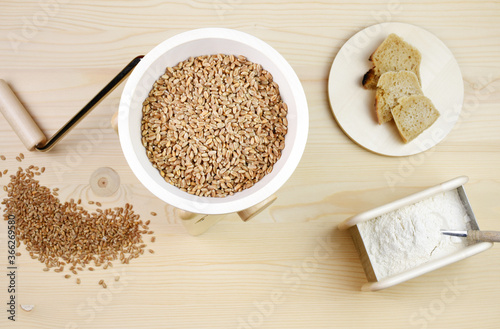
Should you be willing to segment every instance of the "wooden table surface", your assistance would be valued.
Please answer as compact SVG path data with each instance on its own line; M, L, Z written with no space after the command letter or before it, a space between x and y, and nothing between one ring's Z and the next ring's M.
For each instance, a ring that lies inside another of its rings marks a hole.
M100 199L104 207L122 206L130 201L142 218L149 219L158 241L151 245L156 254L146 254L128 265L115 265L114 269L81 273L82 285L63 278L63 274L42 271L43 265L24 254L18 258L16 323L7 319L7 225L0 225L0 328L426 328L498 328L500 321L500 250L497 246L483 253L380 292L360 292L360 286L367 281L350 235L336 226L349 216L461 175L471 177L465 188L482 229L500 230L500 3L496 1L397 1L386 2L355 1L251 1L231 0L189 1L111 1L25 0L0 2L0 77L9 83L48 137L52 134L105 85L134 56L145 53L164 40L183 31L204 27L227 27L249 33L270 44L284 56L298 74L307 95L310 118L310 132L305 152L295 173L277 193L277 202L247 223L230 214L201 237L190 236L173 212L173 207L158 200L143 187L129 169L109 120L118 107L122 84L50 153L27 152L4 118L0 116L0 152L9 159L0 163L2 169L15 170L20 164L14 159L21 151L27 156L22 165L36 164L48 167L40 182L50 187L59 187L61 200L95 198L89 188L89 176L99 167L112 167L120 175L121 187L114 196ZM464 79L465 100L461 118L446 139L426 153L409 157L387 157L374 154L353 143L340 129L331 112L327 92L327 79L330 67L341 46L360 29L382 22L403 22L417 25L435 34L449 47L459 63ZM97 283L101 278L111 281L115 270L123 279L105 291ZM34 305L30 313L21 309L20 305ZM0 184L8 184L8 177L2 177Z

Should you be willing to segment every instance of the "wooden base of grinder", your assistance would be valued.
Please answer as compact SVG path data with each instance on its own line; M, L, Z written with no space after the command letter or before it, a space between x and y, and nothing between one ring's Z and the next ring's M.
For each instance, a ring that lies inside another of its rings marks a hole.
M224 218L227 214L219 214L213 215L199 214L185 211L177 208L175 212L176 216L180 218L187 231L192 235L195 236L199 235L207 231L211 227ZM238 212L237 213L242 220L246 222L247 221L254 217L265 209L270 205L277 199L276 195L272 195L272 196L259 203L258 204Z

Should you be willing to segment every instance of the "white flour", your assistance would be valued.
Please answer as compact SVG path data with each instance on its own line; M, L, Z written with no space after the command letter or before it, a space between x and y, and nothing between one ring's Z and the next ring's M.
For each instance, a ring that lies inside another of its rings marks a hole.
M378 279L399 273L422 264L426 262L449 254L466 246L466 239L444 236L440 233L440 229L448 229L467 230L467 224L470 220L456 190L452 190L432 197L359 224L358 227L376 275Z

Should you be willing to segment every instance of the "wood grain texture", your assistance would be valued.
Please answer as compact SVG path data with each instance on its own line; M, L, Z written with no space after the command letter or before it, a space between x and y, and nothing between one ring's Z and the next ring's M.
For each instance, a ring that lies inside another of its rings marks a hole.
M120 206L130 201L142 218L149 219L157 237L151 248L156 250L126 265L114 265L121 278L115 285L113 270L82 273L80 286L57 273L42 271L43 266L29 257L20 247L17 302L36 306L30 313L17 308L17 321L12 323L6 318L7 276L0 274L0 328L420 328L497 328L500 317L500 250L496 248L378 293L364 293L359 290L366 279L349 233L336 230L337 224L350 216L460 175L471 177L465 188L481 229L499 231L500 144L500 2L467 1L370 2L277 0L273 1L204 0L196 1L85 1L25 0L0 2L0 78L8 82L47 136L52 135L134 57L145 53L164 40L180 32L201 27L227 27L247 32L269 43L287 59L303 83L310 109L310 133L304 156L293 176L277 193L278 199L267 209L244 224L235 213L227 216L202 236L191 237L174 214L174 208L153 197L131 173L109 122L120 101L121 85L49 153L28 153L4 119L0 116L0 152L9 158L0 162L0 168L15 171L20 164L14 158L22 151L27 156L22 165L36 164L48 167L40 182L51 187L59 187L61 200L72 198L96 199L89 187L89 178L98 167L112 167L120 176L121 186L114 196L100 199L104 207ZM328 105L327 76L336 53L349 38L367 26L386 21L410 23L428 30L445 43L457 59L464 78L465 102L460 120L443 142L423 154L402 158L390 158L371 153L354 144L339 128ZM0 265L6 273L7 225L0 225ZM109 284L106 291L96 283L102 278ZM0 179L2 185L9 181L5 176ZM0 189L0 200L6 196Z

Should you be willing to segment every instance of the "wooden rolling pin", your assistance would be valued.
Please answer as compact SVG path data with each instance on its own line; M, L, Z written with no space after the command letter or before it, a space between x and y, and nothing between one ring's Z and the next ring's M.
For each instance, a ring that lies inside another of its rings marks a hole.
M36 150L41 151L48 151L59 141L91 111L96 106L124 80L141 60L143 56L142 55L135 58L88 103L55 134L48 141L47 138L35 122L27 110L22 104L9 86L4 80L0 79L0 111L6 119L20 139L26 148L30 151Z

